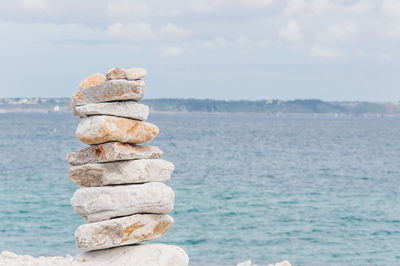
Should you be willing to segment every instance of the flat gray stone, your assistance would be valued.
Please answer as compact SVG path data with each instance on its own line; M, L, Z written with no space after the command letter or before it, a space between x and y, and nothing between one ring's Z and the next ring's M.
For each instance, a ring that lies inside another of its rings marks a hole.
M66 157L66 161L72 165L81 165L89 163L98 163L120 161L128 160L145 159L159 159L162 155L162 151L157 147L153 146L137 145L127 144L116 142L111 142L107 143L101 144L85 148L79 151L68 153Z
M144 81L140 80L136 80L132 81L123 79L119 79L117 80L109 80L104 83L94 86L80 89L72 96L71 103L71 107L73 107L93 103L99 103L104 102L117 101L132 100L137 102L143 99L145 91L145 85Z
M174 193L171 188L162 183L156 182L132 185L116 186L92 187L86 187L80 188L76 191L71 199L71 204L75 211L87 222L95 222L107 220L113 218L143 213L158 214L164 214L172 211L174 204Z
M87 252L76 255L73 262L73 266L83 265L90 266L189 266L189 258L185 251L181 248L173 245L157 244L140 244L130 246L120 247L103 250Z
M143 104L139 104L135 102L131 101L124 101L122 102L113 102L105 103L89 104L75 107L73 114L77 116L84 117L95 115L107 115L128 118L143 121L147 119L149 114L149 107Z
M114 141L123 143L140 144L147 142L155 138L159 133L158 127L148 122L140 121L119 117L103 115L97 115L88 117L82 118L76 130L76 135L82 143L89 144L89 145L98 144Z
M174 169L174 165L167 161L159 159L143 159L141 160L134 160L118 162L102 163L93 163L77 166L73 166L69 169L68 174L72 181L81 186L89 187L96 186L114 185L121 184L146 183L149 182L163 182L169 180Z
M163 236L171 227L174 221L172 217L168 215L144 214L135 215L98 222L80 225L75 232L75 240L78 247L79 248L84 251L89 251L134 244L157 239Z

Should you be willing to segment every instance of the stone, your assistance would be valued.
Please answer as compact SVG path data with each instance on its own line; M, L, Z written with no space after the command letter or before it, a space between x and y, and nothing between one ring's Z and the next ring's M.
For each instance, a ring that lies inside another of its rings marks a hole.
M101 103L89 104L75 107L74 111L74 115L80 116L81 117L85 117L95 115L107 115L128 118L142 121L146 120L149 114L149 108L148 106L131 101L125 101L123 102L117 102Z
M84 251L89 251L138 243L153 240L160 238L170 229L174 222L174 219L168 215L144 214L137 214L131 216L104 221L80 225L75 232L75 240L78 247L79 248Z
M90 266L189 266L189 258L185 251L179 247L171 245L161 244L139 244L137 245L127 246L102 250L87 252L79 254L74 257L73 266L83 265Z
M89 163L98 163L120 161L128 160L145 159L159 159L162 155L162 151L158 147L152 146L138 145L126 144L115 142L109 142L111 143L106 143L92 146L75 152L68 153L66 157L66 161L72 165L81 165Z
M112 116L101 115L99 116L92 116L81 119L76 131L76 135L82 143L89 144L89 145L98 144L115 141L123 143L139 144L150 141L158 135L159 131L158 127L150 123Z
M119 68L111 68L106 74L106 79L109 80L126 79L127 79L127 75L126 70Z
M78 185L87 187L98 186L139 183L156 182L163 182L169 180L174 169L174 165L167 161L159 159L145 159L141 160L134 160L118 162L102 163L93 163L77 166L72 166L68 172L70 179Z
M141 80L131 81L120 79L122 80L109 80L104 83L86 88L81 89L75 93L72 97L71 102L71 107L73 108L77 106L93 103L97 103L115 101L119 101L132 100L137 102L143 99L145 91L145 83Z
M143 78L147 75L147 71L143 68L129 68L131 69L126 70L127 78L129 80L139 80Z
M41 256L36 258L29 255L18 255L12 252L6 251L2 251L0 254L0 265L5 266L47 266L51 265L56 266L71 266L73 262L73 257L68 254L64 257L58 256L51 257Z
M106 82L106 78L103 74L99 73L94 73L96 74L93 74L83 80L82 81L79 86L79 89L83 89L98 85L102 84Z
M142 213L161 214L169 213L173 209L174 203L174 193L171 188L162 183L156 182L132 185L116 186L92 187L87 187L79 188L74 194L70 202L75 211L87 222L95 222L107 220L113 218Z

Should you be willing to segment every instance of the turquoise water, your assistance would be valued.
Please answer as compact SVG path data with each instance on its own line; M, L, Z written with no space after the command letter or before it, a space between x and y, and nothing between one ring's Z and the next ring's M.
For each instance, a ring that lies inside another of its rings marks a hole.
M271 117L263 115L225 114L151 114L149 121L160 126L161 134L152 144L160 147L164 152L164 158L176 164L176 170L169 184L176 192L175 210L172 214L176 223L164 238L157 241L182 246L188 253L193 265L231 265L249 259L257 263L277 262L287 259L294 265L400 265L400 118L353 118ZM78 253L73 240L74 229L83 222L73 211L68 201L77 187L67 176L68 164L64 161L65 153L84 147L74 135L78 119L68 114L0 114L0 249L34 255L61 255Z

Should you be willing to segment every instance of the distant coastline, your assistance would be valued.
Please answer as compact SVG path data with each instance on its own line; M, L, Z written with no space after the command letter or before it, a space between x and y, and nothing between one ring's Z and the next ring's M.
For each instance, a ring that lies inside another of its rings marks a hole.
M151 99L143 100L142 103L148 105L153 113L257 113L268 114L277 116L300 115L333 116L353 115L374 116L400 116L400 102L376 102L354 101L329 102L316 99L299 99L286 101L280 100L261 100L253 101L243 100L229 101L206 99L196 99L162 98L160 99ZM70 98L0 98L0 113L20 112L63 113L68 113L72 110L69 105Z

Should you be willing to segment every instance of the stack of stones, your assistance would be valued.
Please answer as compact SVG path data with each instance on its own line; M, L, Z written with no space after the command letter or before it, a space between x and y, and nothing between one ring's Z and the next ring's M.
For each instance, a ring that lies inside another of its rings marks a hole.
M88 77L81 82L79 89L72 97L71 104L74 114L82 118L75 133L80 141L91 146L68 154L66 159L72 166L69 171L69 178L81 187L74 194L71 200L72 207L87 223L78 227L75 233L75 240L78 247L85 252L74 259L83 262L90 262L94 265L101 265L101 260L113 257L114 264L117 256L121 265L188 265L188 256L180 247L158 244L135 244L160 238L170 229L174 221L167 213L172 211L174 203L174 193L172 189L161 182L169 180L174 168L173 164L160 158L163 152L156 146L138 145L154 139L159 133L158 127L146 121L150 109L145 105L137 103L144 97L145 85L142 79L146 74L146 70L139 68L125 69L113 68L105 75L97 73ZM122 253L127 261L120 257Z

